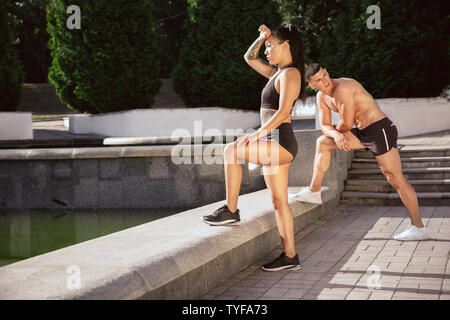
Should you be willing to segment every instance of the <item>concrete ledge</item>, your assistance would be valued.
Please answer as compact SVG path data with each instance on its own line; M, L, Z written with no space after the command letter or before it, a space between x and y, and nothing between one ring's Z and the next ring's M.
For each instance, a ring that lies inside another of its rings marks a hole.
M213 211L224 203L221 201L75 245L9 265L0 268L0 299L196 299L221 282L247 266L272 250L281 242L278 232L269 190L265 189L240 196L239 201L242 223L236 226L212 227L200 221L200 217ZM290 204L295 220L295 233L327 213L339 203L339 198L332 190L324 188L322 194L324 205L316 205L290 200ZM80 289L69 289L73 276L70 266L75 266L75 270L79 270ZM289 193L299 192L299 187L289 187Z

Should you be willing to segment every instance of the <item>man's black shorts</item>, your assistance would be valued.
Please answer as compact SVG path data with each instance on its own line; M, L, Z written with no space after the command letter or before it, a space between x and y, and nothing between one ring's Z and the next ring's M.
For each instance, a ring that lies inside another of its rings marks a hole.
M393 147L397 148L397 144L398 132L396 127L390 119L386 117L373 123L361 130L357 128L352 128L351 131L361 142L366 148L366 150L370 150L374 156L379 156L389 151Z

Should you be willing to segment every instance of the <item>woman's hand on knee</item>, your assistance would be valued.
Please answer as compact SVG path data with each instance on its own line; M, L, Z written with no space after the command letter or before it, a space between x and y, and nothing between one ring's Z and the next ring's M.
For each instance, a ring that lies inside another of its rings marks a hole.
M258 139L258 135L255 131L255 133L244 136L237 139L236 142L238 147L246 147L250 144L257 141Z

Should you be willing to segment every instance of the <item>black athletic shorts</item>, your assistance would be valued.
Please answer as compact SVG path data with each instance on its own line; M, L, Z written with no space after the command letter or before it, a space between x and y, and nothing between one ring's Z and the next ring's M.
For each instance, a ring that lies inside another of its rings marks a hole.
M389 151L393 147L397 148L397 144L398 132L396 127L390 119L386 117L382 119L371 124L365 128L361 130L357 128L352 128L351 131L361 142L365 146L367 150L371 151L374 156L379 156Z
M271 132L270 132L265 136L259 139L262 140L275 140L290 153L294 156L292 160L291 163L293 162L297 154L298 150L298 143L295 137L291 123L286 123L281 124L275 129Z

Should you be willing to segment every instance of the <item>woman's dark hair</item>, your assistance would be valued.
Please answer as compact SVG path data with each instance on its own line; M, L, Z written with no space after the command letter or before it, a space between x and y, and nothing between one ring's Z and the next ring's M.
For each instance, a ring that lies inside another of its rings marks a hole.
M288 25L278 27L271 31L272 35L279 40L279 44L289 39L290 50L293 60L292 66L297 68L300 72L301 76L301 87L299 97L304 103L306 97L305 72L305 68L303 51L303 46L300 33L296 26L292 24L286 24Z

